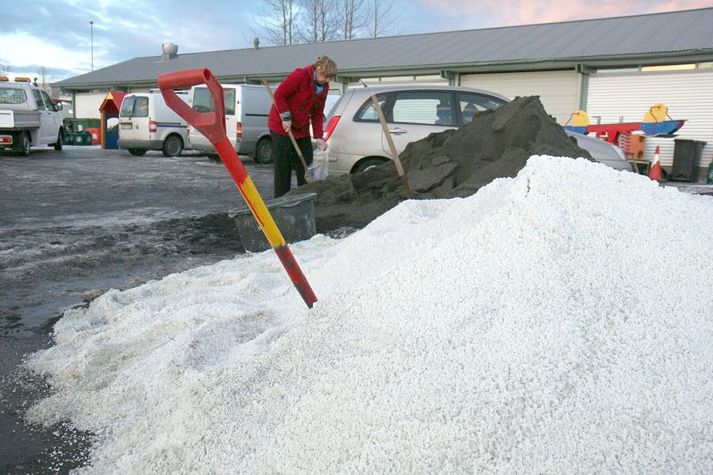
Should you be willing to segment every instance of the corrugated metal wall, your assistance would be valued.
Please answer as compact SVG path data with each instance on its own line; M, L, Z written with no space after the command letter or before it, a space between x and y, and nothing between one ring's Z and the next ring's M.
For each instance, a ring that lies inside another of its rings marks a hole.
M596 123L597 116L601 116L601 123L618 122L621 116L624 122L642 121L648 108L660 102L667 105L671 119L687 119L686 123L678 133L676 138L702 140L708 142L702 153L700 167L707 167L713 157L713 70L697 70L684 72L675 72L604 74L595 74L590 76L587 109L591 123ZM660 145L662 166L671 166L673 161L674 138L646 138L645 158L652 159L656 145Z
M550 115L554 116L558 123L565 124L570 117L571 113L578 109L579 85L579 74L573 71L546 71L544 72L531 72L461 75L461 85L492 91L511 98L518 96L538 95L546 110Z

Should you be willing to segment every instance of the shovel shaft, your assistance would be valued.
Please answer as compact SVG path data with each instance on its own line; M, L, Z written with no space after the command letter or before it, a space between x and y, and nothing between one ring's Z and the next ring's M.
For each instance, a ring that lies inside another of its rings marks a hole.
M225 133L224 120L223 90L213 75L206 69L173 72L159 76L158 80L161 91L168 105L183 118L209 138L234 181L254 217L302 298L310 309L317 300L316 297L254 184ZM214 111L209 113L199 113L191 109L176 96L174 89L178 87L189 87L198 84L206 84L211 93Z
M266 206L253 182L248 174L229 140L227 137L214 145L223 162L236 183L239 190L260 228L263 232L271 246L276 253L288 275L308 307L312 308L317 299L310 285Z

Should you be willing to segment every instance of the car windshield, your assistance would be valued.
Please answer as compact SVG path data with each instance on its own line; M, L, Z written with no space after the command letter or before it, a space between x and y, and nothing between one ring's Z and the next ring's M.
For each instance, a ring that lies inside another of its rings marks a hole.
M0 104L21 104L27 101L27 97L25 91L21 88L0 88Z

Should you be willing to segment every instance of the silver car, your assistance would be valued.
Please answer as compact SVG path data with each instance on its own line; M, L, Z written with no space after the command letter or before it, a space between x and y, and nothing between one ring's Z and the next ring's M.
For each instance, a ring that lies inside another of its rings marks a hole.
M335 175L359 172L390 159L389 147L371 100L371 95L375 94L383 110L388 111L388 128L398 153L403 152L407 144L421 139L432 133L454 128L469 123L478 112L496 109L509 102L508 98L492 92L462 87L442 86L403 85L356 88L348 89L332 109L327 120L324 137L328 145L329 157L329 175ZM588 151L595 160L618 169L632 170L620 149L602 140L566 131L569 136L574 137L580 147Z

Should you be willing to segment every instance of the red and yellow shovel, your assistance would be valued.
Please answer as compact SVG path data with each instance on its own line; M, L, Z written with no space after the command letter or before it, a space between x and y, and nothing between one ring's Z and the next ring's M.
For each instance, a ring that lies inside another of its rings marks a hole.
M209 139L236 183L239 190L257 222L307 306L311 308L317 299L265 204L228 138L225 129L225 110L223 88L208 69L193 69L161 74L158 78L159 87L167 105L192 126ZM213 112L201 113L191 108L175 94L175 89L179 88L183 89L204 83L210 92L213 105Z

